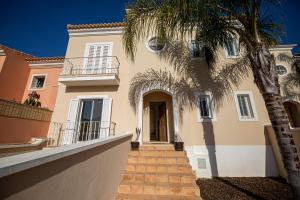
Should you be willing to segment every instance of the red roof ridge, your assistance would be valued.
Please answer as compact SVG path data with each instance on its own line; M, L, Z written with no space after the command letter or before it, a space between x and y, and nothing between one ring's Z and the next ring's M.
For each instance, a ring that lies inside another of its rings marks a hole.
M34 62L58 62L56 61L61 62L63 62L65 58L63 57L34 57L30 58L26 58L26 61L29 62L33 63Z

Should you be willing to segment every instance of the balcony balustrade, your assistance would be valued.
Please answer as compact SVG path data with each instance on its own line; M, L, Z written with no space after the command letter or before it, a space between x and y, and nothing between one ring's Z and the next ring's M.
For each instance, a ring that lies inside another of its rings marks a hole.
M120 62L116 56L99 56L97 57L86 57L66 58L65 60L64 67L63 71L59 77L58 81L68 86L84 86L119 85L119 70Z
M102 121L82 121L78 122L64 122L66 123L52 122L50 125L48 133L48 141L47 146L52 147L73 144L82 141L86 141L96 139L107 139L110 137L115 135L115 129L116 123L112 122Z

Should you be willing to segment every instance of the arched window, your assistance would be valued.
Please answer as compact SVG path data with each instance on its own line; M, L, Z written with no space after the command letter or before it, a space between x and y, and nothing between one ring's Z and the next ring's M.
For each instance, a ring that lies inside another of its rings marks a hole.
M284 66L280 65L277 65L275 68L278 75L282 76L287 74L287 70Z

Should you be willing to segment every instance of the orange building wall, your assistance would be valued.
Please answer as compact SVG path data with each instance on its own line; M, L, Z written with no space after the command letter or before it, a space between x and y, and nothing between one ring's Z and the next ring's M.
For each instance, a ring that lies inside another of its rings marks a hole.
M25 59L29 55L26 55L19 53L13 51L13 50L8 49L4 49L6 56L3 66L2 67L0 75L0 97L1 99L10 100L14 100L18 102L21 102L22 100L28 77L29 73L29 69L28 64ZM1 59L0 62L1 64Z
M5 58L6 60L6 56L0 56L0 74L2 69L2 68L4 64Z
M22 102L24 102L28 96L28 94L32 92L32 91L36 91L40 95L40 99L41 105L43 108L47 108L51 110L55 109L54 108L57 94L58 84L58 77L62 70L62 65L52 65L48 66L38 66L30 67L30 70L28 78L26 85L26 88L24 93ZM31 90L30 88L33 74L46 74L46 81L43 89Z
M4 144L13 143L25 143L29 142L32 137L47 137L48 128L50 123L51 122L47 122L32 120L23 119L0 116L0 125L1 129L0 138L0 143Z

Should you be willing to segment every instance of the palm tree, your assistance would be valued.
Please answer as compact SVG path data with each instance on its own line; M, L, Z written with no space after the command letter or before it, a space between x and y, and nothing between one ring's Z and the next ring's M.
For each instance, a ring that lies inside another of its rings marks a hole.
M206 58L213 58L217 55L219 47L224 47L227 41L233 37L238 38L243 54L242 59L244 64L248 63L249 68L254 77L254 80L264 100L272 126L275 132L282 156L284 165L288 173L288 180L295 192L296 197L300 199L300 165L296 147L289 126L288 118L282 102L278 80L278 76L275 70L275 61L274 57L269 50L269 46L278 44L279 38L282 31L281 26L277 24L267 10L279 2L276 0L137 0L131 6L125 17L126 25L123 37L123 41L126 54L134 61L138 42L146 38L151 34L157 35L160 39L165 41L169 44L175 41L184 41L187 36L197 41L204 43L207 54ZM186 85L183 80L175 80L170 77L171 82L166 80L166 76L163 76L164 82ZM148 73L152 74L154 79L158 79L160 75L153 72L145 72L144 77ZM208 62L211 68L215 67L214 62ZM151 77L145 77L141 80L147 80L150 82ZM136 77L133 82L139 82L140 78ZM198 78L190 74L192 79ZM191 87L199 87L199 85L195 84ZM239 63L235 66L245 66ZM139 74L141 78L143 74Z

